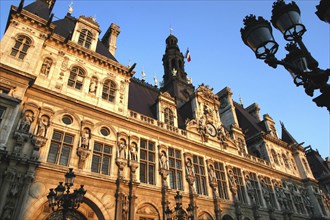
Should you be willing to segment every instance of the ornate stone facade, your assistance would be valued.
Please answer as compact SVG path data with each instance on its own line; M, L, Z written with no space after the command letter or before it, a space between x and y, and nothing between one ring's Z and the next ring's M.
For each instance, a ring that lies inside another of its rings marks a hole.
M0 99L0 172L0 213L1 219L58 219L60 211L52 212L48 206L47 195L50 188L55 188L69 167L75 169L75 185L83 185L87 192L80 208L68 214L71 219L148 220L164 219L167 206L175 214L175 195L178 190L183 196L183 208L193 206L192 214L195 219L220 220L237 219L241 220L264 219L329 219L329 201L320 189L308 166L302 146L277 136L273 119L267 114L262 119L259 115L259 107L255 103L246 108L233 101L231 90L227 87L218 93L214 93L212 87L202 84L195 89L184 70L184 57L180 51L177 38L171 34L166 40L166 49L163 57L164 71L164 85L159 89L133 77L134 70L119 63L114 56L117 48L116 41L121 29L113 23L99 42L100 27L93 18L84 16L75 19L70 12L62 19L54 21L51 14L55 1L38 0L25 7L22 0L20 5L11 7L7 30L1 42L0 84L1 88Z

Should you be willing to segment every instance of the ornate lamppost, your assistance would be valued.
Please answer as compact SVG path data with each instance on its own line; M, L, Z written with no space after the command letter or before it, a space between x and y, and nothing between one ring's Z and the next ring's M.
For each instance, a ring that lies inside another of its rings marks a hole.
M69 170L65 175L65 185L63 185L63 182L59 182L59 184L55 189L51 188L49 193L47 197L49 203L49 207L51 207L53 211L61 210L63 215L63 219L65 220L66 219L66 215L68 211L78 209L80 205L83 201L82 201L85 194L86 194L86 189L85 191L82 184L79 189L75 189L71 194L70 189L71 186L72 188L74 181L75 175L73 171L73 168L69 168Z
M175 212L176 210L176 217L178 220L182 220L184 219L185 213L184 209L182 207L182 196L178 190L177 193L174 197L176 202ZM195 209L194 205L190 203L186 211L188 215L188 219L193 220L194 220L194 209ZM172 217L173 213L170 209L168 205L165 211L165 216L166 220L172 220Z
M316 14L319 18L321 20L325 22L330 23L330 1L328 0L321 0L319 5L315 7L317 8Z
M316 89L322 94L312 100L320 107L327 107L328 111L330 111L330 84L327 83L330 75L330 69L323 70L318 67L318 63L312 56L302 41L302 37L306 30L305 26L301 23L299 7L294 2L287 4L282 0L277 0L273 5L271 22L274 27L282 32L284 39L290 42L286 47L288 53L283 60L278 60L275 56L279 46L275 40L272 33L272 28L269 22L262 17L257 17L253 15L246 16L243 21L245 26L241 30L241 35L243 42L253 50L258 59L263 59L270 67L276 68L278 64L284 66L290 73L296 86L303 86L307 95L313 96Z

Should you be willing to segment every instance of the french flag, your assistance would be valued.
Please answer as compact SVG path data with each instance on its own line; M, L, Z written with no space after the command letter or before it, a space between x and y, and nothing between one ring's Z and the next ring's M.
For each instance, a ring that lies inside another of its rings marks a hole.
M191 58L190 53L188 48L185 55L185 57L189 63L191 60Z

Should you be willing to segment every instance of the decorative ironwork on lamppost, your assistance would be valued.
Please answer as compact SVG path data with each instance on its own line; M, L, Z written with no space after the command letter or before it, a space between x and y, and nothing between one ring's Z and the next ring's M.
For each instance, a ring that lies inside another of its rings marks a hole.
M176 219L181 220L185 219L186 214L185 213L184 209L182 207L182 196L178 190L177 193L174 197L176 202L175 210L176 212ZM186 211L188 215L188 219L193 220L194 220L194 209L195 209L194 205L190 203L187 208ZM172 220L173 214L168 205L165 211L165 216L166 220Z
M283 66L290 72L296 86L303 86L307 95L313 96L316 89L322 94L312 100L320 107L327 107L328 111L330 111L330 84L328 84L330 73L330 69L323 70L318 67L318 63L312 56L302 41L302 36L307 31L300 18L300 10L296 3L294 2L287 4L282 0L277 0L273 5L271 21L272 25L282 33L285 40L291 42L285 47L289 52L283 60L278 60L275 56L279 46L275 40L272 33L272 28L269 22L262 17L257 17L253 15L246 16L244 20L244 28L241 28L241 36L244 43L253 50L258 59L262 59L270 66L276 69L279 64Z
M75 173L74 175L73 168L69 168L69 170L65 175L65 185L63 185L63 182L59 182L59 184L55 189L51 188L49 193L47 197L48 199L49 207L51 207L53 211L56 211L61 210L63 215L63 219L66 219L66 215L68 211L78 209L80 205L83 201L82 201L85 194L86 194L86 189L85 191L82 184L79 189L75 189L72 194L70 191L70 187L72 187L74 183Z
M330 1L328 0L321 0L319 5L316 6L317 9L316 14L319 18L321 20L325 22L330 23Z

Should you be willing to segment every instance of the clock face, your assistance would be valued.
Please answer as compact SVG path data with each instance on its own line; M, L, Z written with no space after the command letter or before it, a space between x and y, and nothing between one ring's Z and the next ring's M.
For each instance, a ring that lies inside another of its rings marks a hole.
M217 136L216 135L216 130L214 126L211 124L209 123L205 126L207 126L207 130L208 134L212 136L213 137Z

